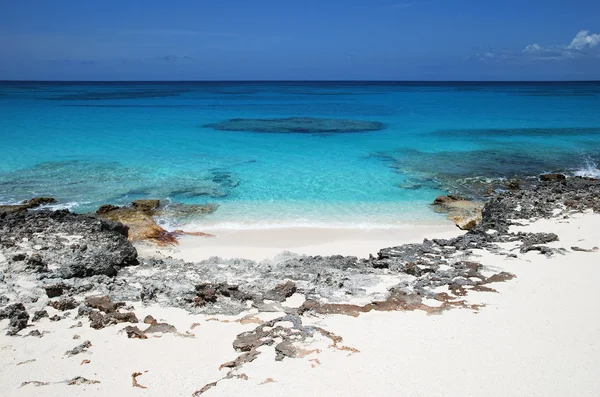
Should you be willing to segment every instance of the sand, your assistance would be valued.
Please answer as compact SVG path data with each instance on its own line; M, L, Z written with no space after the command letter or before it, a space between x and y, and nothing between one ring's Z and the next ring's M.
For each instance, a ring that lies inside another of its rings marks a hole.
M273 348L264 346L258 360L245 365L236 372L241 378L223 380L201 396L358 396L362 395L427 396L600 396L600 314L596 302L597 278L600 265L600 252L572 251L573 246L589 249L600 245L600 214L585 213L565 219L542 220L515 230L556 232L561 240L548 246L565 248L566 254L549 258L534 251L511 258L477 250L478 259L491 271L507 271L515 274L517 279L492 285L498 292L471 292L467 298L471 302L487 305L478 311L457 309L429 316L422 312L373 312L354 317L340 315L304 316L305 323L318 325L343 337L342 349L330 347L332 341L318 336L304 347L307 351L319 349L301 358L275 361ZM140 319L148 314L175 325L181 334L191 333L194 337L169 334L144 340L128 339L122 331L123 324L97 331L89 328L85 319L81 328L68 328L78 320L65 320L55 323L42 319L35 328L47 332L43 338L0 336L0 396L55 396L74 395L97 396L187 396L227 374L219 365L238 356L231 344L237 334L254 328L256 324L210 321L211 316L191 315L181 309L168 309L132 302ZM285 237L281 231L265 242L266 231L207 240L206 245L192 247L192 237L180 246L176 255L188 259L201 259L211 254L264 258L283 248L304 253L338 253L365 256L381 247L408 242L397 236L386 238L383 231L369 239L365 230L338 234L320 244L315 232ZM60 382L80 375L100 383L76 386L57 383L37 387L32 384L19 387L25 381ZM69 358L64 352L89 339L93 345L85 352ZM133 387L131 375L136 372L143 373L136 380L147 389ZM257 316L265 320L276 317L278 313L262 313ZM423 236L416 232L404 236L417 242ZM279 246L286 239L296 242L293 246ZM301 303L302 296L294 296L295 305ZM438 229L441 234L458 232ZM220 320L234 320L219 315Z
M448 222L443 224L423 225L408 225L403 227L354 229L350 228L281 228L250 230L210 230L215 237L182 236L177 247L157 250L155 246L137 243L136 248L145 255L166 255L189 261L196 261L216 256L226 259L241 257L258 261L270 259L284 251L308 255L331 255L342 254L366 258L371 254L376 255L381 248L395 246L407 243L420 242L425 238L450 238L464 233L453 224Z

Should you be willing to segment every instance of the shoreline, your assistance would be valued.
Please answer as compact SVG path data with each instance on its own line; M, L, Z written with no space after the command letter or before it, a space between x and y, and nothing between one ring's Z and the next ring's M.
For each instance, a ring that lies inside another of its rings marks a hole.
M596 396L600 391L600 313L595 308L596 277L599 256L600 181L573 177L540 184L533 189L502 193L488 202L477 225L465 233L449 225L417 242L428 229L404 228L372 257L366 256L371 247L389 237L389 230L276 230L235 232L218 238L185 236L177 249L153 248L163 254L157 257L133 248L120 225L66 212L22 212L0 216L0 328L9 330L0 336L0 383L11 396L28 396L39 388L47 396L71 394L101 397L131 393L148 396L333 395L390 394L464 396ZM231 255L254 246L256 259L204 257L217 249ZM312 255L286 253L258 262L260 256L288 246ZM200 241L212 244L206 253L187 247ZM312 256L320 250L335 250L335 256ZM341 255L361 251L363 259Z
M395 228L373 228L369 229L357 228L285 228L230 230L224 229L209 230L215 237L185 236L179 237L177 246L157 247L152 243L140 242L134 244L140 254L154 257L169 256L191 262L195 262L217 256L224 259L243 258L257 261L272 259L278 255L287 252L303 255L344 255L368 258L370 254L375 255L383 247L387 247L420 242L425 238L436 238L449 239L465 233L457 228L450 220L444 224L428 225L407 225Z

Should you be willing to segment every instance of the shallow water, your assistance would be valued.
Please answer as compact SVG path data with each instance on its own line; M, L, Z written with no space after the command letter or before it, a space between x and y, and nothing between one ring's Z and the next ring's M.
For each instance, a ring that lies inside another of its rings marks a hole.
M478 195L473 181L530 176L551 171L596 175L600 149L600 83L285 83L0 83L0 202L15 202L38 195L51 195L76 212L88 212L105 203L124 204L136 198L154 198L186 203L218 203L220 209L187 227L242 228L284 226L313 226L364 227L413 223L435 223L443 219L428 207L433 198L449 190ZM320 128L293 133L296 124L285 133L272 133L272 119L265 134L259 119L298 118L324 119ZM220 130L209 127L233 119L251 119L254 132ZM343 125L377 125L383 123L382 130L344 132ZM166 219L167 225L177 226L178 220ZM345 124L334 120L355 121Z

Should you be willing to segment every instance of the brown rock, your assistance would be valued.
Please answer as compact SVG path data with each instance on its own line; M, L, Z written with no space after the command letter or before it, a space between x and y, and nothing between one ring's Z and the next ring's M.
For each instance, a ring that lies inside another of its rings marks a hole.
M540 180L544 182L561 182L565 180L566 180L566 176L562 174L554 173L550 173L552 174L543 174L539 176Z
M86 297L85 302L86 306L99 310L105 313L112 313L118 311L116 310L126 304L123 302L118 302L114 303L108 296L98 296L94 297Z
M122 313L116 312L111 313L104 315L99 311L93 310L88 315L90 322L90 327L96 329L101 329L107 326L125 322L135 323L139 322L137 318L133 312Z
M63 297L56 301L50 301L48 302L48 306L50 306L57 310L62 311L70 310L73 309L77 308L79 304L77 302L74 298L70 297Z
M96 212L96 214L105 214L118 209L121 207L109 204L105 204L105 205L100 206Z
M160 245L177 244L177 241L175 237L157 224L153 218L147 213L135 208L121 207L108 212L96 213L99 218L121 223L129 227L128 236L129 240L134 241L147 240L152 241Z
M33 199L23 201L22 206L23 206L28 209L32 208L36 208L42 205L56 203L55 199L51 197L37 197L35 198L31 198Z
M293 295L297 290L296 284L290 280L286 282L278 285L273 289L269 291L265 294L265 299L273 300L281 302Z
M127 334L128 338L133 339L147 339L147 336L136 326L128 326L124 328L124 329Z
M62 295L65 289L70 289L70 287L65 284L61 283L57 284L56 284L44 287L46 293L49 298L54 298Z
M154 210L158 208L160 204L159 200L148 199L146 200L136 200L132 202L132 207L135 209L151 215L152 214Z
M152 316L151 315L147 315L144 319L143 322L146 324L155 324L157 323L156 319Z
M21 205L0 205L0 214L7 214L27 211L27 208Z

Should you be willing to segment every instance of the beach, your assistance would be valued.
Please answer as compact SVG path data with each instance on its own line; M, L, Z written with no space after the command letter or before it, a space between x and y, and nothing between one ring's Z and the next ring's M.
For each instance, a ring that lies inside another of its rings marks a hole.
M7 396L24 396L39 392L49 396L68 395L102 396L129 393L152 396L308 395L360 395L369 394L471 396L561 396L566 395L593 396L599 393L599 315L595 307L595 284L600 242L596 229L600 216L593 211L597 198L594 181L570 179L567 185L548 183L537 190L507 193L487 204L480 230L464 232L454 226L430 228L429 240L419 244L427 228L408 228L391 235L381 231L347 230L332 236L329 230L256 231L222 237L184 237L176 248L155 247L154 256L164 257L145 264L147 252L138 245L141 265L122 268L109 290L101 289L102 278L92 282L93 289L85 292L86 279L63 279L65 294L49 300L67 303L67 296L75 296L76 306L62 311L46 306L47 297L32 300L36 288L28 275L10 277L6 267L9 261L7 247L1 259L11 302L20 297L27 306L44 307L49 317L32 322L16 336L0 335L1 367L0 381ZM106 302L99 305L87 299L104 291L117 298L152 280L151 269L169 265L174 278L155 299L127 300L118 312L130 311L141 321L137 324L119 323L93 329L87 318L93 306L110 315ZM217 267L202 277L235 283L243 272L250 285L265 289L255 278L260 276L268 287L270 279L293 280L298 288L280 284L258 300L245 288L240 306L236 304L238 289L221 283L196 287L196 300L180 305L161 296L178 292L174 284L197 277L194 268ZM373 255L379 259L365 259L376 268L361 270L361 262L338 274L335 257L314 257L324 275L346 274L348 287L310 287L304 274L313 271L309 261L295 274L294 256L289 253L274 259L271 252L285 249L309 255ZM434 273L421 273L409 267L396 271L394 255L410 255L406 249L416 250L424 261L419 267ZM271 258L261 263L227 259L227 254L259 260ZM402 244L407 248L378 252L375 248ZM221 253L226 258L205 260L209 252ZM459 247L445 253L435 251L449 245ZM35 328L43 337L23 336ZM419 284L425 288L416 295L410 295ZM409 290L396 291L398 281ZM179 263L176 257L197 263ZM0 327L8 327L8 320L1 320ZM364 283L361 293L354 282ZM279 279L281 270L290 277ZM331 270L324 266L332 260Z

